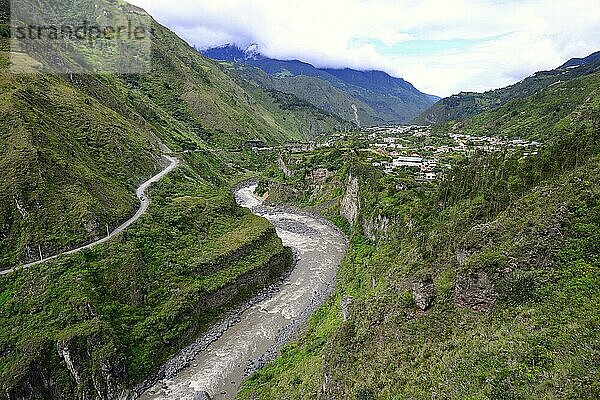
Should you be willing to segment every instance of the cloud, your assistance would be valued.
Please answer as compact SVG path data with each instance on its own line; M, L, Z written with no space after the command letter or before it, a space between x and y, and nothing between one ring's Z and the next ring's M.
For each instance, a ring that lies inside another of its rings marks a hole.
M307 0L300 1L270 0L132 0L131 2L144 8L160 22L171 28L191 44L205 48L229 42L245 45L257 42L266 56L285 59L300 59L322 67L351 67L361 69L380 69L409 81L423 91L444 96L461 91L494 89L515 82L539 70L554 68L570 58L585 55L600 49L600 10L597 0L572 0L568 2L549 0Z

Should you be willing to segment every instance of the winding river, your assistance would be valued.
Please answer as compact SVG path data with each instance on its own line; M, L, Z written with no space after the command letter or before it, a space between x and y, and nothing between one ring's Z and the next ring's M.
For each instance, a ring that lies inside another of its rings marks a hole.
M325 221L305 214L263 206L262 200L254 195L256 185L239 189L236 193L236 200L242 206L248 208L255 214L266 218L272 222L284 244L292 248L296 254L297 262L294 270L275 293L267 299L252 306L243 313L239 321L231 326L194 359L190 366L178 372L173 378L159 381L140 398L146 400L193 400L201 397L199 393L206 392L216 400L234 399L240 385L249 370L254 369L276 352L281 344L289 340L296 329L325 299L331 290L337 269L346 251L346 239L341 233Z

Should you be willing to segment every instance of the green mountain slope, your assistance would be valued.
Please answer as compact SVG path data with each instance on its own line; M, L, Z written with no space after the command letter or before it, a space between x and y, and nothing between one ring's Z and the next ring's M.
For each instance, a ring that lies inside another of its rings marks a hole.
M589 61L573 65L568 63L554 70L538 72L513 85L503 88L482 93L465 92L440 100L412 122L419 124L439 124L468 118L488 110L493 109L515 99L524 99L554 84L567 81L596 72L600 70L600 62L594 57L586 59Z
M183 161L178 168L150 189L151 204L147 214L114 240L86 251L0 277L0 397L10 399L113 399L130 394L133 387L156 371L163 361L192 341L225 312L237 306L274 281L291 266L291 255L268 222L236 206L230 188L233 180L248 167L263 163L243 143L257 139L273 145L328 131L340 120L279 93L241 87L213 61L206 59L165 28L150 19L153 29L151 69L148 74L54 75L17 75L10 72L9 42L3 29L0 43L0 269L7 269L38 257L40 248L45 257L92 241L130 217L139 205L134 188L161 168L163 150ZM78 7L116 13L129 6L122 2L85 0ZM66 67L79 61L62 53ZM8 2L1 0L2 14L8 14ZM28 2L30 7L47 6L45 2ZM142 18L151 18L138 9L132 9Z
M594 83L598 74L580 79L578 89L584 97L567 96L574 103L562 117L540 119L535 132L544 132L546 143L538 155L524 158L509 152L475 155L454 170L438 185L399 184L372 166L366 155L330 149L296 158L296 169L309 171L324 167L336 173L325 182L295 181L274 174L262 185L276 201L281 184L298 189L296 198L288 195L285 200L316 207L337 221L355 205L359 211L353 228L341 222L352 235L350 250L338 274L338 286L332 299L311 318L308 328L298 341L286 347L275 361L249 379L237 397L241 399L429 399L433 398L452 399L594 399L600 397L598 358L600 313L596 305L600 299L600 236L600 96ZM538 95L514 103L515 117L498 123L498 132L510 129L510 123L533 108L543 109L551 96L566 107L568 102L560 93L569 93L574 81L555 86L565 90ZM474 129L495 114L495 109L465 123ZM366 238L376 232L375 241Z
M358 118L361 124L368 126L386 123L370 105L335 87L328 81L315 77L301 75L297 76L287 76L283 75L275 76L270 75L257 68L243 64L225 63L222 64L235 75L242 79L253 83L260 87L268 88L286 93L292 93L298 97L328 112L338 115L346 121L355 126L356 118L352 104L357 107Z
M452 128L477 135L486 134L508 137L534 139L544 141L550 138L553 134L551 127L561 122L566 123L572 120L584 120L590 117L590 108L600 95L600 73L595 73L560 83L557 83L541 90L531 97L512 100L501 106L457 124Z
M245 141L258 139L266 143L280 143L332 131L341 121L310 107L296 108L281 103L281 96L254 88L250 92L237 84L213 62L204 58L164 27L151 20L156 36L152 48L151 74L145 75L105 76L14 76L4 67L0 72L2 123L2 153L0 161L5 171L0 205L1 269L38 258L40 249L46 256L104 236L107 224L112 229L132 214L137 205L134 188L159 168L160 154L158 139L175 151L207 151L208 147L238 151ZM224 169L227 160L214 160L208 169Z
M413 85L399 78L395 78L381 71L361 71L349 69L320 69L299 60L280 60L268 58L258 53L256 44L244 51L233 44L205 50L202 53L213 59L227 62L227 66L237 75L262 87L273 89L295 95L319 108L340 116L346 120L362 126L370 126L406 123L433 104L439 98L419 92Z

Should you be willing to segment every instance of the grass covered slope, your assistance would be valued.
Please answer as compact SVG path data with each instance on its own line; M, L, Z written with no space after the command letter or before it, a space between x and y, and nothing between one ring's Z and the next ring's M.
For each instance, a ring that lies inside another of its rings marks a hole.
M592 115L590 109L597 108L600 97L600 71L589 75L553 85L540 91L534 95L523 99L514 99L499 107L466 120L453 128L473 135L489 134L507 137L517 137L544 141L550 138L553 133L548 128L560 123L564 124L572 120L588 120Z
M89 242L130 217L140 204L135 197L135 187L158 170L164 145L183 163L163 180L149 189L151 204L147 214L110 243L0 278L0 397L10 399L117 399L157 370L160 364L203 332L217 318L275 280L291 265L291 256L267 221L253 216L236 205L229 187L233 175L244 170L237 162L252 164L251 153L241 149L246 140L260 139L271 145L301 138L313 116L282 108L266 92L252 93L235 82L214 63L201 56L170 31L154 22L151 71L144 75L14 75L9 71L8 43L5 37L0 43L0 207L0 270L36 257L39 245L45 256ZM103 9L114 10L114 1L99 1ZM81 5L92 8L96 2L85 0Z
M337 172L332 178L314 185L308 204L337 213L347 211L349 202L357 205L359 212L348 255L339 270L337 287L332 299L310 319L308 327L298 340L284 348L279 358L245 382L238 399L434 399L597 399L600 395L599 347L600 244L600 106L597 92L591 91L591 99L558 120L542 118L547 143L538 156L521 159L510 154L478 155L437 185L416 185L403 181L404 190L397 190L398 183L374 169L363 158L349 155L341 167L329 162L327 157L310 168L326 167ZM368 239L364 221L389 220L388 228L380 230L374 241ZM298 192L297 201L307 204L306 192ZM533 96L524 107L538 106ZM340 186L358 188L339 191Z
M360 71L349 69L319 69L309 64L295 60L288 61L271 59L255 53L251 54L231 45L206 50L202 53L216 60L222 60L227 68L238 77L264 88L276 90L294 95L316 107L340 116L348 122L356 123L355 106L361 126L370 126L406 123L431 106L437 98L420 92L411 84L400 78L395 78L381 71Z
M14 76L6 70L0 70L0 167L3 171L0 183L0 268L13 267L19 263L39 259L39 249L48 256L106 235L106 225L113 229L133 214L139 205L134 193L139 183L159 169L159 149L149 130L127 119L95 99L75 89L64 81L53 77L36 77Z
M379 124L384 124L385 120L369 105L341 89L336 87L329 81L316 77L303 75L289 76L283 74L277 75L270 75L258 68L247 65L223 62L224 67L240 78L262 87L287 93L291 93L315 106L339 116L344 119L349 126L355 126L355 116L352 105L356 105L359 119L362 123L369 126Z
M291 252L283 247L272 226L266 221L237 206L228 191L205 182L189 167L183 166L149 191L153 202L148 214L113 242L27 270L14 273L0 280L0 380L3 394L10 398L116 398L152 373L177 350L187 345L229 308L252 296L256 291L277 279L291 264Z
M8 40L2 38L3 48L0 52L0 165L4 171L0 178L0 270L39 258L39 251L48 256L94 240L105 235L107 226L112 229L133 214L138 204L134 194L136 186L161 168L161 141L175 152L192 151L202 154L203 175L224 183L222 176L233 171L228 165L235 159L226 152L237 151L248 140L259 139L267 143L281 143L328 131L338 120L314 111L291 107L272 94L255 88L250 91L240 86L216 64L200 55L182 40L146 15L146 19L154 28L152 44L151 70L148 74L79 76L15 75L9 71ZM102 10L117 12L117 7L128 7L120 3L100 1ZM84 7L92 7L94 2L86 1ZM213 149L224 149L216 157ZM3 3L2 8L8 15L8 5ZM73 62L66 53L65 64Z

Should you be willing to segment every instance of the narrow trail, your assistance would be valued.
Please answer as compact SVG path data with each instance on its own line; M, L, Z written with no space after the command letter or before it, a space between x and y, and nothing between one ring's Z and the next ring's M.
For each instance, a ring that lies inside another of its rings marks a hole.
M213 400L232 400L248 373L257 369L266 361L273 358L283 344L293 339L295 332L306 320L327 298L333 288L334 279L347 247L346 237L322 219L289 210L263 206L262 200L254 195L255 185L237 190L236 197L238 204L249 209L255 214L266 218L272 222L284 244L293 248L297 256L296 266L290 275L272 295L250 307L226 329L211 337L210 344L204 346L205 338L200 338L198 343L203 346L191 346L180 353L174 360L185 359L190 360L188 365L182 369L178 368L172 374L159 380L141 396L140 400L194 400L203 398L203 392L208 393ZM195 351L196 347L201 348L199 352Z
M20 268L25 269L38 265L65 255L71 255L107 242L122 232L134 223L147 211L150 204L150 199L146 196L146 191L152 184L161 180L179 165L180 161L176 158L165 155L163 157L169 161L169 165L160 172L139 186L136 191L137 198L140 200L140 206L135 214L128 220L118 227L105 237L92 243L68 251L30 263L22 265L18 267L2 271L0 271L0 276L9 274Z

